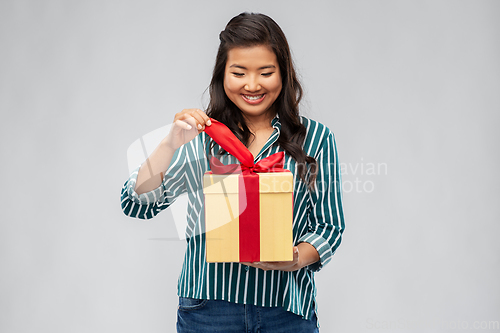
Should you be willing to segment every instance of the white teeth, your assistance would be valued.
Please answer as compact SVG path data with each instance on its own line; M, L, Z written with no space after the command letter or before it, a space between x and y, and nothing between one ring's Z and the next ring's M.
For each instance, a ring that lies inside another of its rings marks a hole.
M257 100L262 98L264 96L262 95L254 96L244 95L245 97L246 98L250 100Z

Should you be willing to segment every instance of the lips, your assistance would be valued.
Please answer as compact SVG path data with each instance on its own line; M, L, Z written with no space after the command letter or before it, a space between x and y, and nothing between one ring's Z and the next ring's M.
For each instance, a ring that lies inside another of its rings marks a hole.
M253 105L261 103L265 98L266 94L254 95L242 94L242 99L249 104L251 104Z

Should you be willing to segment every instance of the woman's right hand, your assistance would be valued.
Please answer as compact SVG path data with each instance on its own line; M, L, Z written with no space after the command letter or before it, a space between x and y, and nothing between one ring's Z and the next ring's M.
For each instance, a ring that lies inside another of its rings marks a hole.
M170 132L164 140L166 145L175 150L184 144L192 140L205 129L205 126L210 126L211 124L210 118L200 109L184 109L184 110L176 114Z

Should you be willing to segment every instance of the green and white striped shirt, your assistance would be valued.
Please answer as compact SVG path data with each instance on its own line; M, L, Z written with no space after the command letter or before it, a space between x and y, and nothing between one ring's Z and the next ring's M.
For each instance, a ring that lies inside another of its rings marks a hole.
M194 139L177 150L167 171L163 182L156 190L138 195L134 190L139 168L134 170L124 185L121 192L121 205L124 213L129 216L142 219L150 219L171 205L180 194L187 193L188 199L186 238L187 244L183 266L178 281L178 295L184 297L224 300L232 302L265 306L280 306L309 320L314 306L316 292L314 272L318 271L331 260L332 256L340 244L344 225L340 168L333 134L326 126L301 116L301 121L305 125L307 132L303 147L305 152L317 160L318 172L314 190L308 189L306 184L298 177L296 161L289 155L285 153L285 167L294 174L294 190L293 233L294 243L307 242L314 246L319 253L320 261L296 271L291 272L277 271L265 271L237 263L207 263L205 257L203 174L211 169L207 159L211 138L203 132ZM274 131L254 161L256 162L279 151L284 151L277 143L281 127L280 118L276 117L271 121ZM218 158L225 164L238 163L233 156L226 154ZM217 144L212 148L211 154L216 155L220 148Z

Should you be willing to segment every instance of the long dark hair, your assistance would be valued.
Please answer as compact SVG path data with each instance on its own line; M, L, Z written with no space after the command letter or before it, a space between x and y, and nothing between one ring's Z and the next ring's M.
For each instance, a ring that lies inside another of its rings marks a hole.
M242 113L239 109L226 95L224 89L224 80L225 68L228 56L228 51L236 47L247 47L264 45L270 47L276 55L282 79L282 89L273 106L277 113L281 124L281 132L277 142L297 163L299 178L306 182L307 163L310 167L310 176L308 180L309 187L313 187L317 171L316 160L305 153L302 147L306 133L306 128L299 120L299 105L303 92L295 71L288 43L282 30L274 20L263 14L245 12L231 19L219 36L220 42L209 90L210 100L207 111L207 115L225 124L242 142L248 146L250 139L253 135L247 126Z

